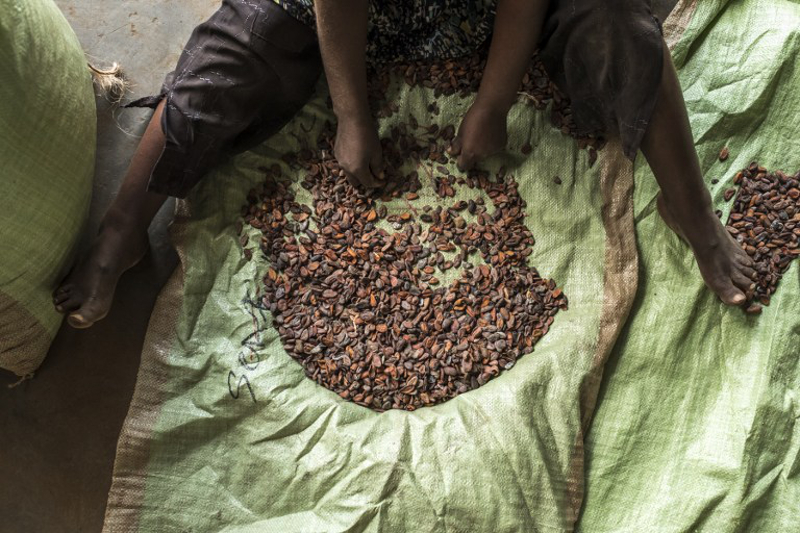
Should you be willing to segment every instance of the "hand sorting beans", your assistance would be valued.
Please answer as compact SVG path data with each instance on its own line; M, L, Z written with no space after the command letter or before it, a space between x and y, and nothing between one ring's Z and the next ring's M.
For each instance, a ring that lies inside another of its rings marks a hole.
M432 89L435 97L456 95L462 98L474 97L479 88L486 64L486 50L482 53L463 58L444 60L420 60L408 63L395 63L386 68L374 70L370 77L370 101L375 108L376 116L383 117L391 117L398 109L397 104L386 100L387 90L393 77L402 80L410 87L421 87ZM547 74L536 53L531 60L518 92L521 100L539 110L545 110L548 105L552 105L550 114L551 124L565 134L577 139L579 148L589 150L591 164L596 161L598 151L605 147L606 141L602 136L580 135L573 118L569 99L560 91ZM434 103L429 111L438 114L438 105Z

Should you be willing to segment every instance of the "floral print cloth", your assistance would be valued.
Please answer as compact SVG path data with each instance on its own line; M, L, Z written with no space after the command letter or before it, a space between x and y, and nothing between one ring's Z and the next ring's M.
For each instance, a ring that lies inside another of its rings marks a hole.
M488 40L491 35L495 12L496 0L369 0L369 21L367 55L372 61L387 62L434 58L441 59L461 57L471 55ZM313 0L272 0L292 16L311 27L316 27Z

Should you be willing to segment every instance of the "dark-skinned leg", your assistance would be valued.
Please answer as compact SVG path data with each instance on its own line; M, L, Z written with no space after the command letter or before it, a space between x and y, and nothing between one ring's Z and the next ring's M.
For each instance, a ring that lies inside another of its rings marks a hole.
M732 238L714 212L710 195L704 183L678 78L666 44L664 44L664 63L662 79L655 108L641 147L661 189L658 199L659 212L669 226L691 246L704 280L709 287L726 304L739 305L745 302L747 290L751 289L753 272L751 259Z
M164 114L164 101L158 105L131 163L119 192L103 220L100 231L90 251L54 294L55 304L73 326L85 329L108 313L119 276L142 258L148 247L147 229L167 196L146 191L152 175L157 189L178 196L185 195L205 174L232 154L256 145L275 133L303 107L312 94L322 68L315 30L288 15L279 5L269 2L223 2L217 12L194 30L171 76L165 82L164 94L169 94L168 114ZM170 139L168 146L161 128L163 116Z
M165 138L160 125L164 100L158 106L134 155L118 194L102 220L99 232L86 256L81 259L54 294L54 304L59 312L67 314L70 325L77 328L86 328L106 316L109 310L117 283L122 273L140 261L147 251L148 243L148 227L168 196L148 192L146 188L153 169L165 146Z

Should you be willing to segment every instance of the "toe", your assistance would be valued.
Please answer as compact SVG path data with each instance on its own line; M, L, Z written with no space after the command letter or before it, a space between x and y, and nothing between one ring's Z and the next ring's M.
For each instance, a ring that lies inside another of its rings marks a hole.
M76 298L67 298L60 302L55 305L55 309L60 313L64 314L72 312L81 307L81 301Z
M757 273L755 269L750 266L744 265L740 263L737 268L739 272L748 278L754 281L757 277Z
M737 261L741 266L752 270L755 265L751 257L744 252L736 255Z
M79 307L69 314L67 321L73 327L77 329L83 329L91 327L92 325L106 316L108 309L101 300L90 298Z
M80 312L76 312L68 315L67 321L73 328L78 329L84 329L88 328L92 326L94 322L88 319L82 314Z
M67 300L71 298L72 294L67 292L63 292L59 293L56 293L53 298L53 302L56 306L60 305Z
M732 272L732 280L735 286L741 290L745 292L752 291L755 289L755 283L748 277L740 271L736 270L737 271Z
M739 289L730 282L722 283L717 287L711 287L714 291L726 305L736 306L741 305L746 301L746 297L743 291Z
M741 245L741 244L735 241L736 245L736 255L737 259L746 263L748 262L752 262L752 258L750 256Z
M54 298L55 296L66 294L72 291L75 285L71 284L64 284L56 289L53 294Z

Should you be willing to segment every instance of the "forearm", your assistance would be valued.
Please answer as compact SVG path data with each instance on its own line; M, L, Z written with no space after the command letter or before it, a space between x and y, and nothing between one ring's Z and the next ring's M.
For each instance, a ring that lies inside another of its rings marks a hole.
M476 101L483 105L507 112L516 100L517 93L539 39L548 4L548 0L499 0L489 55Z
M368 0L316 0L315 5L319 40L323 63L333 103L335 113L340 121L347 119L361 122L371 120L368 102L366 66L366 50L368 15Z

